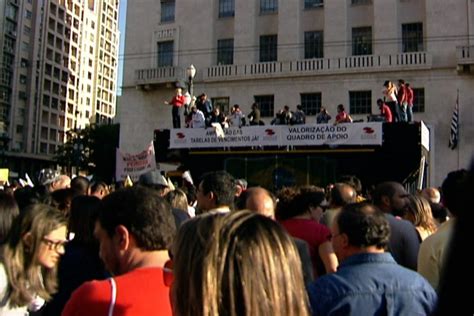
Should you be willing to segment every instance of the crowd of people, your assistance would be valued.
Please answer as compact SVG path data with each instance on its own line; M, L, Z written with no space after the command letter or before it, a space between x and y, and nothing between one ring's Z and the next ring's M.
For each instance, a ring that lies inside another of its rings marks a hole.
M43 170L35 187L5 188L0 194L0 315L157 315L423 315L442 314L450 308L447 302L457 288L445 276L462 277L452 272L460 264L451 257L464 262L454 250L465 252L467 248L453 247L451 240L464 241L456 234L467 231L460 226L467 213L467 198L474 187L472 171L459 170L449 173L440 188L430 188L411 194L398 182L383 182L366 191L356 176L342 176L337 183L322 187L314 185L285 187L273 192L223 171L206 172L196 184L187 172L180 183L173 184L157 169L142 174L137 182L112 192L105 183L91 183L84 177L69 178L51 170ZM472 314L467 298L462 306Z
M168 105L172 105L172 114L173 128L181 128L181 117L184 113L185 121L185 127L190 128L203 128L210 127L214 123L220 124L222 128L235 127L240 127L248 125L265 125L260 113L259 104L253 103L251 107L251 112L246 116L242 111L239 104L234 104L230 110L230 113L223 113L223 110L217 105L213 106L207 95L203 93L196 98L190 96L188 92L182 94L182 88L177 88L175 96L169 101L163 102ZM398 79L398 86L387 80L383 83L382 97L375 101L381 113L369 116L371 120L383 121L388 123L395 122L413 122L413 115L414 93L409 83L407 83L402 79ZM276 113L274 118L270 122L271 125L298 125L307 123L305 112L301 104L297 104L293 112L287 104ZM344 105L340 103L337 107L337 113L333 123L336 124L354 122L353 118L347 113ZM326 124L330 122L332 118L325 106L321 106L320 110L315 119L316 124Z

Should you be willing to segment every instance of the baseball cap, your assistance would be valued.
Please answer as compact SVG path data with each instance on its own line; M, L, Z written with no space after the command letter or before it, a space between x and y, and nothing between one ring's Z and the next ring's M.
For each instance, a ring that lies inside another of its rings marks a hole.
M59 171L48 168L46 169L42 169L39 174L38 177L38 182L42 185L46 185L50 184L56 180L60 175Z
M155 185L159 185L168 187L169 186L165 178L161 174L159 170L152 170L140 175L139 180L139 184L147 186Z

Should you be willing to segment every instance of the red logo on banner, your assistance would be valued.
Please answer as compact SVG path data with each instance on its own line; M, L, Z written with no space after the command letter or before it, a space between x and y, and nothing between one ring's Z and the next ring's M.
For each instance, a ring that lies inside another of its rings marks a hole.
M366 134L373 134L375 132L374 129L373 129L370 127L364 127L363 129Z
M182 139L186 137L185 136L183 133L179 132L177 133L176 134L176 135L178 139Z
M275 134L274 130L272 129L266 129L265 131L267 135L271 136Z

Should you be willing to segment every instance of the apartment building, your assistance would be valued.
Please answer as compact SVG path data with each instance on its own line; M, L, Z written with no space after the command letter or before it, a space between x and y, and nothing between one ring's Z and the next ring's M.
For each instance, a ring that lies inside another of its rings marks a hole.
M0 134L4 142L3 155L7 160L7 167L21 174L26 171L33 172L45 165L51 165L53 157L59 146L63 144L73 131L94 123L109 123L115 114L119 35L118 28L119 0L53 0L43 1L21 0L3 0L0 10L4 10L0 35L2 46L0 51L2 63L0 70L1 76Z
M123 151L135 152L143 149L153 136L153 130L159 128L172 128L171 109L162 102L171 99L176 82L187 82L186 68L193 63L197 70L194 80L194 95L204 92L226 112L232 104L239 104L245 113L249 113L252 102L259 102L265 122L269 123L277 111L287 104L293 109L300 103L308 116L307 123L313 124L320 107L325 106L334 117L337 105L343 103L354 118L366 120L368 115L378 113L376 100L382 97L382 85L386 79L396 83L400 78L410 83L415 93L414 118L425 122L431 130L430 149L430 185L439 185L449 171L469 165L474 146L469 140L474 136L472 106L474 102L474 3L470 0L445 1L441 0L266 0L247 1L223 0L183 1L167 0L155 1L140 1L140 6L128 2L123 89L121 100L121 133L120 146ZM448 146L451 118L459 90L460 139L458 147L452 151Z

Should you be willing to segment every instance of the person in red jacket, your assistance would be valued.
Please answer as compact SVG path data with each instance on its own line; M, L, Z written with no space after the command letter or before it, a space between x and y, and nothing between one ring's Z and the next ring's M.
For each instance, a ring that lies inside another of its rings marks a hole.
M105 280L91 281L84 283L73 292L62 313L63 316L79 316L86 315L91 316L114 315L128 316L137 315L157 315L168 316L172 315L169 284L170 276L167 271L168 252L175 237L176 227L171 207L157 191L138 185L113 192L102 200L98 218L95 224L94 234L99 242L99 255L104 263L106 268L114 276Z
M164 104L168 105L172 105L172 116L173 128L181 128L181 110L183 107L185 103L185 97L182 93L182 89L180 88L176 88L176 93L174 97L173 97L171 101L165 101Z
M385 122L390 123L393 121L392 114L389 106L385 104L382 100L383 99L378 99L377 102L377 104L381 112L380 111L380 115L384 117L385 121Z

